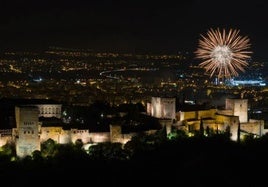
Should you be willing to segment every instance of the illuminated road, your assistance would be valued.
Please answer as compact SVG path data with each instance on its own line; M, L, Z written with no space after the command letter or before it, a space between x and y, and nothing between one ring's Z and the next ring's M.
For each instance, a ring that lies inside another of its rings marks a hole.
M101 76L105 76L105 77L113 79L119 79L117 80L121 79L115 76L112 76L111 73L116 72L131 71L155 71L159 69L157 68L132 68L128 69L124 68L122 69L118 69L114 70L104 71L100 73ZM110 75L105 75L108 74Z

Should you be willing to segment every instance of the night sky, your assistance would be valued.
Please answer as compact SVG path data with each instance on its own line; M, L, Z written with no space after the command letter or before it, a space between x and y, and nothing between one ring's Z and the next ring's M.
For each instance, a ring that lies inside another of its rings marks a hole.
M225 0L221 1L211 0L195 0L159 1L112 1L93 0L83 1L79 0L69 1L60 1L54 0L38 1L9 0L0 2L0 46L1 50L12 49L44 49L50 46L54 46L76 48L90 48L98 50L135 52L140 53L148 52L175 53L179 51L189 51L191 54L197 48L198 40L201 34L205 34L209 28L234 28L239 29L242 36L248 36L252 45L251 49L253 52L252 58L256 60L268 61L268 3L264 0L244 1L246 0Z

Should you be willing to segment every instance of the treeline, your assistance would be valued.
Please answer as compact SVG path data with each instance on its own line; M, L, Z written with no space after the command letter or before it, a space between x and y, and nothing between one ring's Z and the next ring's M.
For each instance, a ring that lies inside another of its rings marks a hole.
M266 173L268 153L268 136L265 135L260 138L249 137L239 142L231 141L229 137L225 134L215 134L209 137L201 136L188 137L183 131L177 131L175 136L167 136L164 129L162 129L151 135L142 134L133 137L132 140L123 145L119 143L113 143L109 142L96 144L91 146L87 149L83 148L83 143L79 140L73 144L58 144L51 139L41 144L41 151L36 151L24 158L17 158L15 155L15 148L13 144L8 144L2 147L0 153L0 175L3 180L12 177L11 184L18 185L57 185L69 184L83 185L87 184L128 186L133 185L154 185L163 184L167 185L208 186L212 185L217 186L231 186L235 185L257 186L262 184L265 179ZM39 180L38 184L33 179Z

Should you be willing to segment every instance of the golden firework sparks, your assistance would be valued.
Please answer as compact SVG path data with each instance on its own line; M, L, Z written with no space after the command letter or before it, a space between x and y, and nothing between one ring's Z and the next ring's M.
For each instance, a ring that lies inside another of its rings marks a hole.
M224 28L222 31L219 28L215 30L211 29L207 32L206 36L202 35L200 40L199 38L199 44L197 49L195 52L197 58L198 58L204 61L199 64L200 67L204 68L206 72L210 74L210 78L216 73L218 78L230 78L238 75L238 71L244 72L245 68L248 64L247 60L249 59L252 52L248 50L250 47L249 38L246 36L243 37L239 35L239 30L235 29L231 29L227 32Z

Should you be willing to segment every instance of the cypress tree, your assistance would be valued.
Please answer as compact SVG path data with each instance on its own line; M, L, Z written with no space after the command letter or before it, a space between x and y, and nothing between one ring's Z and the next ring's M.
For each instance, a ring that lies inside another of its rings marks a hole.
M199 129L200 133L200 136L203 136L204 134L204 128L203 123L203 119L201 117L200 124L200 131Z
M237 137L237 142L240 143L240 130L241 132L240 125L240 120L238 124Z

